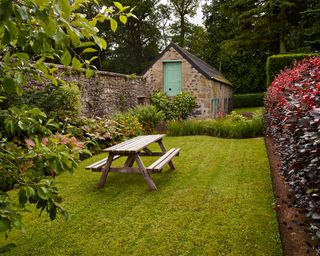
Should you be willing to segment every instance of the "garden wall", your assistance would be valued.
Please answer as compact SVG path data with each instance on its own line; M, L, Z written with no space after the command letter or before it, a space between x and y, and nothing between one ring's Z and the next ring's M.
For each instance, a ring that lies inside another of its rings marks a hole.
M101 117L121 111L125 111L135 106L139 103L143 103L145 92L145 81L143 77L120 74L102 71L96 71L94 75L89 79L87 79L83 70L79 71L69 70L63 66L59 66L59 69L65 72L64 77L66 81L74 82L79 85L81 93L81 103L82 107L81 111L83 116L90 117Z

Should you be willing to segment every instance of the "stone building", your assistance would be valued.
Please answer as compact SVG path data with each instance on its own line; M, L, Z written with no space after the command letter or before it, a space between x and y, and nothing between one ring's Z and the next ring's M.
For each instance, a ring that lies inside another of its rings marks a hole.
M229 113L232 109L232 95L233 91L232 84L216 69L190 53L186 50L173 43L171 43L160 55L148 69L143 74L143 76L146 80L146 97L157 91L163 91L170 96L174 96L183 91L189 91L196 97L197 107L193 115L198 118L215 118L221 115L223 116Z

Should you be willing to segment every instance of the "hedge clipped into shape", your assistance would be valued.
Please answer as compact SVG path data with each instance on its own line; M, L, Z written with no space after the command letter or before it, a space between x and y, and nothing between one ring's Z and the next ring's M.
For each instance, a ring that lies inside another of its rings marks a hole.
M290 186L293 197L294 206L300 208L304 209L306 216L310 223L309 230L320 246L320 57L316 57L295 64L291 70L287 69L277 76L267 91L265 99L265 119L266 133L273 138L277 153L280 157L281 165L280 163L281 172Z
M263 103L264 93L257 93L253 94L237 94L233 95L233 106L234 108L253 107L258 107L263 106Z
M312 53L301 53L297 54L285 54L273 55L269 57L268 57L266 65L267 86L269 86L274 79L276 75L286 68L291 68L294 63L295 60L300 60L311 57L311 56L315 56L318 54Z

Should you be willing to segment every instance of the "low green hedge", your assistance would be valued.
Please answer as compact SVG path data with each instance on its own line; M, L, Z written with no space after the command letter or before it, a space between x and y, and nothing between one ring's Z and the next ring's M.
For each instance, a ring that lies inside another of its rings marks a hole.
M259 107L263 106L263 103L264 93L256 93L254 94L237 94L233 95L233 108L254 107Z
M167 134L171 136L181 136L202 135L206 135L215 137L228 138L238 139L259 137L263 136L263 130L264 124L262 114L262 112L255 113L252 119L247 119L240 115L234 112L233 111L230 115L225 118L221 119L207 120L190 120L178 121L174 120L167 123Z
M285 54L273 55L269 57L268 57L266 65L267 86L269 86L272 82L273 81L275 76L282 70L287 67L288 68L290 68L293 64L295 60L301 60L305 58L307 58L311 56L316 56L319 54L311 53L300 53L296 54Z

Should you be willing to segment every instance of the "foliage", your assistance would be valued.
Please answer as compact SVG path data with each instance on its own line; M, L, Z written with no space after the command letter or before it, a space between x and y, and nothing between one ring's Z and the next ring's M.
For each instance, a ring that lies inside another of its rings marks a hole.
M143 133L143 129L142 125L139 121L138 117L134 115L131 113L118 113L114 115L113 114L112 118L117 124L117 129L121 130L121 135L125 138L129 138L137 136L142 134Z
M275 55L268 57L266 65L267 86L269 86L273 80L276 75L280 73L283 69L287 68L289 69L293 66L295 61L300 60L301 60L308 57L317 55L318 54L306 53L300 53L298 54L283 54Z
M62 200L58 193L53 180L45 176L55 176L65 170L71 173L77 166L77 160L84 147L83 143L79 142L76 138L70 136L58 134L52 134L52 129L56 129L57 125L51 120L47 120L45 113L36 108L30 109L23 105L21 108L13 107L7 111L3 111L4 123L3 137L0 142L0 184L1 188L0 205L0 231L6 234L13 228L24 229L21 219L21 214L25 209L27 203L34 204L42 212L45 208L51 220L55 219L57 213L61 213L63 217L67 219L68 214L59 204ZM18 190L18 205L11 199L5 191L11 189L14 185Z
M263 106L263 103L264 93L254 93L250 94L234 94L233 97L233 106L234 108L251 107L256 107Z
M134 12L136 17L135 19L129 19L125 27L119 27L116 34L112 33L108 33L109 37L109 45L107 51L101 51L98 64L101 70L105 70L122 73L129 74L133 73L140 74L149 66L152 61L159 53L159 39L161 35L159 28L162 16L158 16L158 6L159 0L146 0L142 1L138 0L123 0L122 3L131 6L135 6ZM102 0L107 5L112 5L113 1L109 0ZM104 24L100 29L100 33L104 34L106 30ZM95 13L100 12L96 8Z
M187 18L187 16L193 17L196 13L196 11L199 5L199 0L170 0L169 5L172 10L176 18L177 16L177 21L172 25L173 41L177 43L182 47L186 46L185 45L185 40L188 28L189 22Z
M6 109L11 106L16 106L27 105L30 107L37 107L46 113L48 117L60 121L62 121L67 118L77 119L80 118L81 110L81 104L80 91L78 85L71 83L67 83L61 86L47 85L41 88L33 86L25 91L23 97L20 97L14 94L7 95L5 101L1 104L3 109Z
M223 119L207 120L198 120L176 121L172 121L168 122L167 127L167 133L171 136L179 136L202 135L207 135L216 137L227 138L250 138L263 136L263 122L262 113L255 113L252 119L245 119L242 115L232 112L230 115Z
M166 165L163 172L151 175L159 189L157 193L149 193L142 175L136 174L117 174L111 173L104 188L100 190L95 189L101 174L85 171L85 167L107 156L100 154L80 163L75 175L70 179L67 174L57 177L59 188L63 188L64 194L69 197L65 204L71 215L68 223L58 220L52 223L43 218L37 218L37 213L28 213L25 218L28 223L28 233L22 236L12 233L8 242L0 238L0 244L14 243L18 246L5 255L12 256L29 254L46 256L59 255L122 255L126 256L155 255L267 255L282 256L281 244L276 216L273 206L274 199L267 156L265 150L263 138L236 140L228 140L203 136L187 137L164 137L164 144L167 149L177 147L182 149L179 157L173 159L177 173L170 171ZM148 165L155 161L158 157L142 157L144 163ZM126 160L119 158L116 164ZM158 150L156 145L152 150Z
M267 92L265 99L265 114L266 130L267 134L273 138L277 153L281 159L280 165L281 171L290 186L295 207L303 208L310 223L310 230L316 238L320 241L320 227L319 223L320 215L320 203L319 198L320 180L319 163L320 147L319 148L320 137L320 58L316 57L300 62L296 62L292 68L281 72L272 83Z
M185 119L192 113L192 112L196 106L196 102L194 97L191 93L187 92L182 92L176 96L171 100L169 98L165 93L161 92L155 92L151 97L151 104L155 106L157 110L163 112L165 120L180 119L178 120Z
M122 17L132 16L131 12L127 13L129 7L124 7L119 3L115 4L115 8L105 8L100 13L88 20L81 12L80 8L89 2L88 0L77 0L72 2L66 1L55 1L51 0L37 1L22 0L18 2L10 0L1 1L0 10L7 10L2 13L0 21L0 89L6 91L7 94L16 93L20 96L23 92L22 87L31 79L35 79L42 82L46 79L50 81L55 85L63 81L56 78L57 67L45 65L44 61L49 60L52 62L58 61L65 65L72 65L73 68L78 69L85 67L87 78L92 74L91 67L91 63L95 58L84 61L83 55L88 52L96 52L95 45L102 49L106 49L107 45L105 40L97 35L98 29L94 26L99 22L109 21L112 30L116 30L117 26L117 22L114 18L117 13ZM79 54L74 48L81 49Z
M298 0L267 0L259 1L243 0L231 1L221 0L219 1L208 1L203 10L209 41L205 48L207 48L207 56L205 60L214 66L219 66L221 62L222 71L231 83L237 87L237 93L244 93L261 92L265 90L266 81L265 70L265 64L268 56L275 54L287 52L310 52L319 51L319 44L315 43L320 38L315 26L311 23L319 24L319 20L312 10L319 7L319 1L313 0L304 1ZM307 29L312 27L312 36L305 35ZM302 14L305 12L311 15Z
M45 61L71 66L75 69L86 68L85 74L88 79L92 74L92 62L96 57L85 60L86 53L93 53L100 49L106 49L107 45L106 41L98 35L97 22L109 22L112 32L118 28L118 22L114 19L117 15L122 23L126 23L128 17L132 16L130 8L115 1L112 8L98 7L100 11L97 15L88 19L81 10L90 0L67 1L63 0L21 0L17 1L5 0L0 2L0 101L6 100L4 96L12 94L22 95L28 81L35 80L39 83L51 83L56 86L65 83L58 75L55 65L47 65ZM65 135L52 134L51 127L57 129L52 120L48 120L45 113L36 108L18 107L13 107L9 105L5 109L1 122L1 127L0 174L7 183L0 185L6 187L0 191L0 231L6 234L14 228L24 229L21 220L21 212L24 211L27 203L35 204L41 212L46 209L52 221L56 217L56 213L61 213L63 217L68 218L67 212L59 205L61 199L53 181L42 175L49 174L54 176L63 170L72 171L76 166L76 160L83 148L83 144L73 137ZM18 190L18 198L11 199L4 191L14 183Z
M138 118L139 122L141 123L143 127L144 133L153 133L158 124L163 120L164 120L164 114L160 111L158 111L156 107L153 105L138 105L138 106L131 110L130 113Z
M81 120L82 125L81 128L82 132L81 137L82 139L88 142L88 147L90 151L94 154L99 153L105 148L109 146L122 139L122 132L118 123L108 118L102 118L94 119L86 118Z

